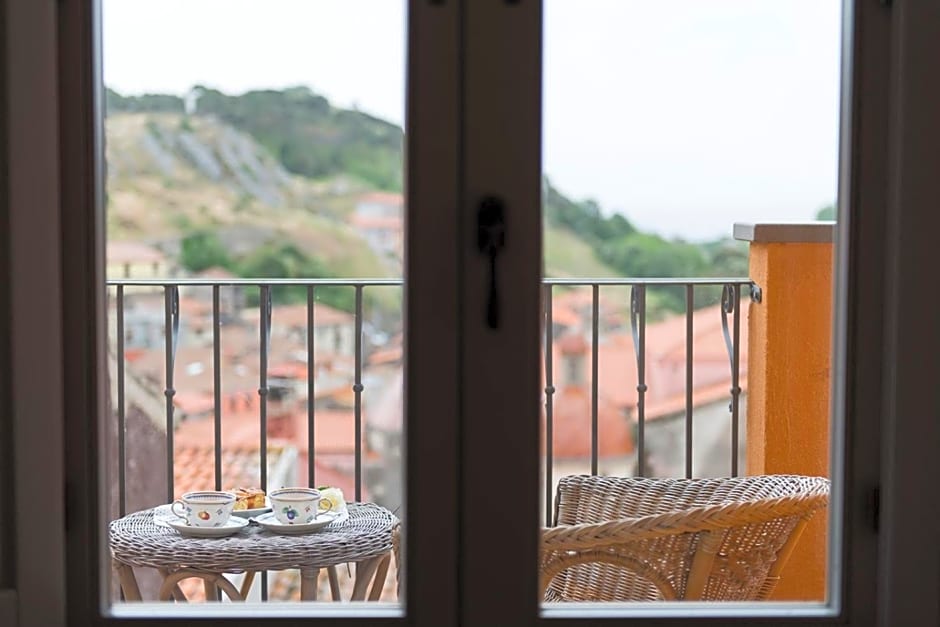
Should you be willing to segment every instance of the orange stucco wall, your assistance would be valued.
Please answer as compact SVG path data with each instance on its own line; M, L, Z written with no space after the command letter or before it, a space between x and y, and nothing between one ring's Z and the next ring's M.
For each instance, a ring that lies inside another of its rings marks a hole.
M829 476L829 436L833 245L826 243L751 243L750 248L750 276L762 290L762 303L750 303L749 319L747 437L747 474L794 474ZM811 520L783 571L781 579L772 598L779 600L823 600L825 595L826 539L826 515L824 511Z

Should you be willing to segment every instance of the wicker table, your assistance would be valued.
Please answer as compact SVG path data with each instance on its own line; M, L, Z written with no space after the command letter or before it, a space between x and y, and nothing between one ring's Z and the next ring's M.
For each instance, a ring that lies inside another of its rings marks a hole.
M301 576L301 600L316 600L319 570L327 567L333 600L340 600L339 584L335 566L345 563L356 563L356 577L351 600L365 600L369 581L375 578L368 600L378 600L387 575L392 552L398 549L399 520L385 508L369 503L350 503L348 521L334 523L320 531L304 535L291 536L274 534L254 524L231 536L211 539L185 538L173 529L160 523L160 518L170 513L167 505L131 514L109 523L109 539L113 562L126 600L142 600L132 566L156 568L163 577L159 600L186 600L177 584L184 579L197 576L205 581L207 599L216 599L216 590L221 589L231 600L244 601L256 571L299 569ZM224 573L247 573L240 591L225 577Z

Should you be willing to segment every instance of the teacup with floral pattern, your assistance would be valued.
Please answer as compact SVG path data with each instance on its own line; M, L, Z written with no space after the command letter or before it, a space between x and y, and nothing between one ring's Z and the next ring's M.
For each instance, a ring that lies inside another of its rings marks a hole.
M321 493L316 488L300 487L288 487L270 491L269 496L275 516L280 523L286 525L306 524L312 522L319 514L330 511L329 501L325 500L322 501L327 507L321 507Z
M225 524L231 516L236 500L235 494L229 492L207 491L187 492L172 503L171 510L174 515L186 521L189 526L200 527L219 527ZM177 511L178 505L181 511Z

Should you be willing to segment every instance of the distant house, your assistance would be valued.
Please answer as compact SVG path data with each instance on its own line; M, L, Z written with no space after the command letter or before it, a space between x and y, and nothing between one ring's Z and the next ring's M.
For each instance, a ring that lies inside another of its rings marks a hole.
M373 192L362 196L357 203L351 219L351 224L366 240L374 251L381 255L393 257L399 260L403 257L403 208L404 200L402 194L383 192Z
M229 286L221 285L219 289L219 311L220 319L223 323L227 323L235 319L246 304L245 288L239 285ZM223 283L237 277L225 268L214 266L194 274L193 278L201 279ZM191 298L206 302L211 306L213 295L213 288L209 286L190 286L183 288L184 293Z
M172 275L173 267L169 260L160 250L138 242L126 241L108 241L106 255L106 271L108 279L145 279L164 278Z
M553 380L555 391L552 397L552 438L553 478L555 485L561 476L590 472L592 449L592 402L590 346L580 334L571 333L562 336L554 342L553 351L556 370ZM598 393L598 470L599 474L622 475L632 474L635 467L633 427L626 407L609 394ZM547 422L543 414L543 444L546 434Z

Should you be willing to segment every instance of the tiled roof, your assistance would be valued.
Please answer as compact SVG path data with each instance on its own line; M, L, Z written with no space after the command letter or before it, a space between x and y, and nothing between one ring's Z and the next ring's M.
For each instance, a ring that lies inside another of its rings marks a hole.
M369 192L359 197L359 203L368 203L403 206L404 198L402 194L387 192Z
M350 221L357 227L363 229L401 232L403 226L403 221L401 217L397 216L367 216L358 214L354 214Z
M307 305L303 303L291 305L276 305L272 307L272 326L283 326L293 328L307 328ZM354 316L350 313L319 303L314 303L314 327L353 324ZM259 312L257 308L251 308L243 311L241 316L243 320L257 325L259 318Z
M581 458L590 456L590 419L591 346L584 336L591 330L582 328L563 335L553 343L553 383L557 390L553 398L554 454L560 458ZM631 423L637 419L637 364L631 332L627 329L601 334L598 345L598 391L599 452L602 456L627 453L633 448ZM646 331L646 420L654 420L684 411L686 402L685 339L686 319L683 314L648 325ZM730 366L723 333L719 306L698 309L693 315L693 408L730 398ZM746 390L747 376L747 310L743 309L740 324L740 387ZM578 358L577 366L582 371L577 381L569 382L565 359ZM568 301L578 302L572 295Z
M184 443L174 446L174 493L178 496L190 491L211 490L215 488L214 469L215 459L213 446L207 444L197 445ZM222 447L222 489L227 490L242 486L260 486L260 450L256 447ZM278 467L290 449L282 445L268 446L267 463L269 470Z

